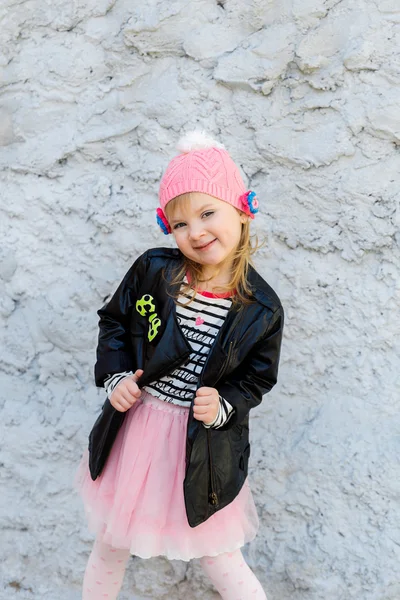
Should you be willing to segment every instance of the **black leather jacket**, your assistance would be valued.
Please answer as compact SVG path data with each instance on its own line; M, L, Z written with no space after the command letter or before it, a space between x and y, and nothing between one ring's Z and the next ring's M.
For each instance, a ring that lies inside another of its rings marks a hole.
M234 407L234 414L221 429L208 429L193 417L193 401L189 412L186 448L186 471L184 483L184 498L189 526L194 527L207 520L210 516L230 503L238 495L247 475L250 451L249 436L249 410L260 403L264 394L270 391L277 381L284 317L282 305L277 295L251 266L248 275L255 302L239 309L231 307L206 360L198 385L213 387ZM184 259L179 249L155 248L147 251L137 259L127 273L112 297L98 312L100 318L95 381L98 387L103 387L106 374L142 368L144 372L137 385L142 387L167 374L187 361L192 350L178 324L174 301L166 292L172 269ZM136 307L137 300L142 300L141 313Z

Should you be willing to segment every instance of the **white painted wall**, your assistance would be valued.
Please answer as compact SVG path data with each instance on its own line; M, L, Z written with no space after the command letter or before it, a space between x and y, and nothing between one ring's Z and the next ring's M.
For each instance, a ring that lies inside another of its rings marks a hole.
M400 6L397 0L265 0L175 1L77 0L27 1L3 0L0 6L0 178L1 375L0 518L1 599L79 600L83 573L93 540L87 529L80 500L71 489L72 476L104 396L93 383L98 309L113 291L136 256L150 246L173 244L155 226L158 183L182 133L198 125L219 137L242 168L249 188L256 191L262 208L254 229L268 237L268 245L257 256L256 265L281 297L287 313L279 383L252 414L251 479L261 521L260 536L245 549L246 557L265 587L269 600L399 600L399 458L399 330ZM120 600L136 598L210 600L215 597L197 562L131 559Z

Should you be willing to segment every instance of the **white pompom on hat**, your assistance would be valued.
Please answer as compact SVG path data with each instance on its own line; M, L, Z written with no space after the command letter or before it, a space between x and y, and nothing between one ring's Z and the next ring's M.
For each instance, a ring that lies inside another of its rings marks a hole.
M214 147L217 148L225 149L224 145L213 138L204 130L193 130L183 135L179 140L176 146L177 150L181 153L189 153L190 151L197 150Z

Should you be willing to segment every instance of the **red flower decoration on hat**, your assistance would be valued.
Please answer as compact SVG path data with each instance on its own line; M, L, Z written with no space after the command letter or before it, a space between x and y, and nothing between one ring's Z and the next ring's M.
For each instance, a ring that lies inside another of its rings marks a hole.
M247 214L254 220L255 215L259 210L259 205L258 200L254 191L249 190L244 194L241 195L239 199L242 205L242 210Z
M161 229L165 235L172 233L172 231L169 224L167 219L162 209L161 208L157 208L156 213L157 213L157 217L156 218L159 225Z

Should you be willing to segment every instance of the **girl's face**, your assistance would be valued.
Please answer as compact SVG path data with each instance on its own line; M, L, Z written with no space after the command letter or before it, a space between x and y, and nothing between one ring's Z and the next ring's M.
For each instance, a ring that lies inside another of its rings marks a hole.
M239 244L242 225L248 218L246 214L239 211L228 203L207 194L199 192L192 192L186 201L178 201L169 220L170 225L178 247L185 256L199 264L214 266L220 265L226 261L227 269L229 268L233 254Z

